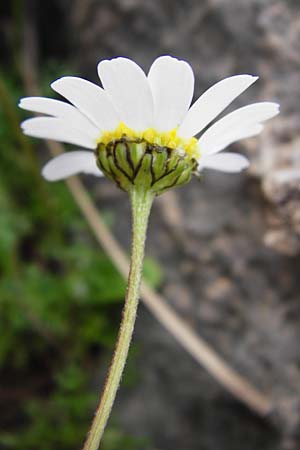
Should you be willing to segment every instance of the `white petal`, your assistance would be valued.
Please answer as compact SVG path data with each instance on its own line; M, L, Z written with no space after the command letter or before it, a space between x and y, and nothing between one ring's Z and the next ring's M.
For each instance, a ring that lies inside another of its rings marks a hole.
M67 76L69 77L64 77L57 80L51 84L51 88L66 98L91 120L96 126L102 130L112 130L116 128L120 120L108 96L101 87L81 78Z
M201 131L214 119L238 96L259 78L249 75L237 75L223 80L214 85L205 92L192 106L178 131L181 136L186 138L194 136Z
M253 126L265 121L275 116L279 113L279 105L271 102L261 102L240 108L227 115L218 121L207 130L199 140L199 144L205 153L213 153L215 152L219 142L223 140L226 142L227 137L233 136L243 132L244 129L247 133L247 129L251 129Z
M154 121L153 125L157 130L166 131L172 129L180 125L187 112L192 100L194 89L194 76L192 68L188 63L169 56L163 56L156 59L152 65L149 72L148 77L153 97L154 105Z
M259 134L263 130L264 126L261 124L256 124L254 125L250 125L244 128L238 128L228 129L227 133L225 133L220 136L213 137L209 138L204 137L199 139L199 148L203 155L211 155L221 151L233 143L237 141L255 136Z
M93 149L97 147L96 141L82 131L67 126L63 120L55 118L43 117L39 117L26 120L21 124L24 134L30 136L39 138L50 139L73 144L81 146L86 148Z
M42 170L42 174L46 180L51 181L55 181L63 179L76 174L81 173L91 174L97 176L101 176L103 175L97 165L95 156L92 152L86 151L75 151L73 152L64 153L56 157L51 160L44 166Z
M206 156L200 158L199 163L198 170L202 170L204 168L212 169L225 172L232 173L241 171L249 166L249 162L247 158L242 155L233 153L222 153L214 155Z
M90 136L95 139L99 136L100 132L98 127L97 127L84 115L76 108L68 103L49 98L41 97L29 97L20 99L19 107L26 110L31 111L38 113L50 115L57 118L64 119L67 126L71 125L71 126L75 128L83 131Z
M153 123L153 100L149 84L145 74L137 64L126 58L116 58L114 59L101 61L98 65L98 72L104 88L109 95L122 120L128 126L138 131L151 127Z

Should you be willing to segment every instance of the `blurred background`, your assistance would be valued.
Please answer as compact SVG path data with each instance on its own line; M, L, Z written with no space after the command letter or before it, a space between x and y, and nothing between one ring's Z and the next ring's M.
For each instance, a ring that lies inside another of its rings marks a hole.
M261 419L228 393L200 366L193 360L141 304L134 341L121 389L103 443L103 450L269 450L299 449L300 351L300 70L300 0L113 0L9 0L0 4L0 393L0 450L70 450L80 449L92 418L114 345L124 297L125 283L101 248L97 246L87 224L64 183L48 184L40 176L40 166L51 157L45 141L28 139L20 133L19 122L29 116L16 108L19 97L40 93L55 97L48 84L62 75L78 75L97 82L96 65L99 60L116 56L126 56L136 60L147 72L155 56L169 54L190 61L196 76L195 98L219 79L238 73L258 74L261 80L234 102L233 108L261 100L279 101L282 115L268 123L261 137L236 144L235 149L248 155L252 166L245 174L231 175L207 172L201 183L196 180L155 202L149 229L145 276L148 282L162 293L168 303L231 365L271 399L274 406L271 415ZM108 181L82 177L105 222L127 250L130 244L130 218L127 196Z

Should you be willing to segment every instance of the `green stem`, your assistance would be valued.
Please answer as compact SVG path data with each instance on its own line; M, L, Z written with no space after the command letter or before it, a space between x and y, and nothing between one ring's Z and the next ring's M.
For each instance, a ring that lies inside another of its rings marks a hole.
M153 194L133 188L130 194L133 224L132 227L132 247L130 267L127 289L121 324L113 358L102 394L91 428L84 446L83 450L98 450L100 442L110 415L125 365L134 328L139 297L139 293L143 264L145 240L149 215L153 200Z

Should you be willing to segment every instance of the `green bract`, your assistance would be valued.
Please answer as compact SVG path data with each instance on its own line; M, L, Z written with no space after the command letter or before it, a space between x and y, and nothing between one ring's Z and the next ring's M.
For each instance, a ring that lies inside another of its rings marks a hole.
M110 142L106 145L101 142L96 149L97 163L102 172L110 179L114 181L122 190L129 192L133 186L151 192L155 195L159 195L173 187L183 185L189 181L193 172L197 166L197 161L183 152L165 147L158 146L150 144L144 140L136 139L130 139L124 138Z

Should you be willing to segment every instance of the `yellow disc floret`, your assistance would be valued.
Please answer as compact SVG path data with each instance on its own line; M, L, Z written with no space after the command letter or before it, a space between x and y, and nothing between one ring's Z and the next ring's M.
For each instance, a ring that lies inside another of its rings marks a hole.
M201 156L200 155L198 144L198 140L195 138L184 139L179 136L177 132L177 128L164 132L158 131L153 128L148 128L142 131L136 131L126 126L124 122L120 122L117 128L112 131L104 131L98 139L97 144L102 143L106 145L112 142L123 138L144 140L150 144L163 147L166 147L183 151L192 158L197 159Z

